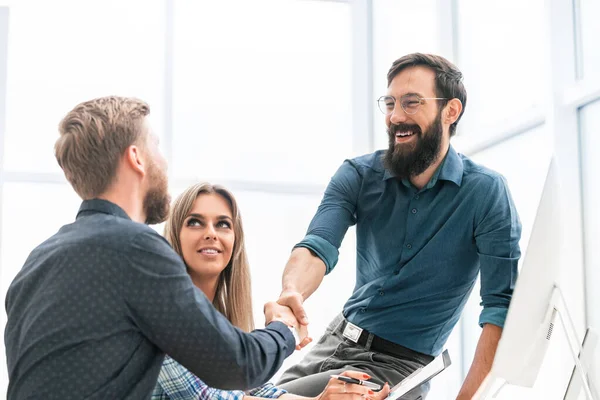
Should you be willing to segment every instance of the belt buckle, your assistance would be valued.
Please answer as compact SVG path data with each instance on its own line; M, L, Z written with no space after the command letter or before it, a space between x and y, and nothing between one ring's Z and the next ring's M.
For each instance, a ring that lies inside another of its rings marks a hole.
M347 322L343 332L343 336L355 343L357 343L360 336L363 330L363 329L349 322Z

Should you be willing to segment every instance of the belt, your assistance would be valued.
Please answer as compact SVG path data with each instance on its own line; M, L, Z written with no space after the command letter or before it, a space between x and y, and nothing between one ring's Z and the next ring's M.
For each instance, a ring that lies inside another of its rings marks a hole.
M361 346L371 350L393 356L399 358L406 358L417 361L425 365L432 361L434 358L433 356L418 352L380 337L371 333L363 329L356 341L343 334L345 340L349 340ZM341 325L341 329L342 335L349 323L352 327L357 327L345 320ZM368 346L369 337L371 337L371 341L370 346Z

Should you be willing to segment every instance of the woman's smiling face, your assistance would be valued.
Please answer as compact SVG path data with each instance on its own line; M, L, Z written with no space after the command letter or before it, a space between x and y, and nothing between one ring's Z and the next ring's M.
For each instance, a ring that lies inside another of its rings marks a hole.
M227 200L217 193L204 194L197 197L181 228L180 236L181 248L184 260L192 277L198 279L214 279L219 276L229 263L231 259L235 238L231 208Z

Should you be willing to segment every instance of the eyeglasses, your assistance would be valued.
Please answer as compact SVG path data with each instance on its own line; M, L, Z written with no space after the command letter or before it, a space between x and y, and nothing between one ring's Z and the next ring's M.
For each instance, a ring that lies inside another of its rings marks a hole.
M417 95L413 94L406 94L399 98L400 104L405 113L411 115L415 114L418 110L421 105L426 103L425 99L426 100L446 100L446 98L422 98ZM396 98L392 96L381 96L377 101L378 107L382 113L386 116L392 114L395 108Z

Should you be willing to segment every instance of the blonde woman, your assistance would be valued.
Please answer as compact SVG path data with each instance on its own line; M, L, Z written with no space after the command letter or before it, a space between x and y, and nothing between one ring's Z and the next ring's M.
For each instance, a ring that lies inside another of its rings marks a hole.
M254 329L252 308L250 272L245 249L243 226L236 200L230 192L222 187L206 183L199 183L188 188L176 199L165 227L165 236L174 249L183 259L193 282L207 297L220 312L227 317L232 324L247 332ZM200 399L223 400L248 400L260 398L307 399L293 395L268 383L247 393L240 391L225 391L210 387L170 357L165 357L152 398L154 400L185 400ZM336 379L332 379L326 388L317 398L322 400L330 399L332 395L339 399L351 399L353 395L382 399L386 397L390 389L387 385L380 392L375 394L366 387L352 384L346 384ZM359 372L348 371L343 374L363 380L370 378ZM275 303L269 303L268 307L275 308L280 307L278 313L288 313L293 318L290 310Z

